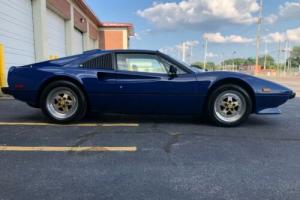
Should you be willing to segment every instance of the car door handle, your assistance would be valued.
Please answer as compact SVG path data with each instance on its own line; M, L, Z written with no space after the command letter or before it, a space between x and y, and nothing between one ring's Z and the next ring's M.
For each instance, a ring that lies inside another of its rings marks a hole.
M106 72L98 72L97 75L98 80L100 81L104 81L115 80L115 76L114 73Z

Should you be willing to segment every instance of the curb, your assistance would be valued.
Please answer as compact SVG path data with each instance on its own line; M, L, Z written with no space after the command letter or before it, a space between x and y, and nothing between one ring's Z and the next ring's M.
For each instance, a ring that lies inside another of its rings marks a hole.
M0 100L14 100L14 98L13 97L8 95L4 95L3 93L0 93Z

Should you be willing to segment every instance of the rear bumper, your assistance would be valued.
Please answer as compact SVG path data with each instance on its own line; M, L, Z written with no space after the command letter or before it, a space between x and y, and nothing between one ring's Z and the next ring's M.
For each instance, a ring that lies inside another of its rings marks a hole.
M296 93L294 92L290 95L289 99L294 99L296 97Z
M1 88L1 89L4 94L11 95L11 92L9 88L8 87L5 87Z

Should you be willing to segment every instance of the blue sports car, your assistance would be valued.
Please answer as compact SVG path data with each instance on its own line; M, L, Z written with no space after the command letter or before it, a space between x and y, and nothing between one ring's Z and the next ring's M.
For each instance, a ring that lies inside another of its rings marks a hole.
M59 123L70 123L82 119L87 112L138 114L176 114L205 115L217 125L228 127L237 126L246 120L250 114L280 114L278 106L295 97L295 93L289 89L275 83L251 76L239 73L227 72L208 72L188 66L158 51L138 50L92 50L79 55L18 67L11 67L8 74L8 88L1 88L4 93L13 95L17 99L24 102L33 107L40 108L53 121Z

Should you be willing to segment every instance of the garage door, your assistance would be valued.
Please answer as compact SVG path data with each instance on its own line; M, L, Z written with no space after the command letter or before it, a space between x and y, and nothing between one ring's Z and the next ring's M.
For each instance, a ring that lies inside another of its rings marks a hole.
M83 36L82 31L81 33L78 29L74 28L74 36L73 49L73 53L76 54L81 54L83 51Z
M91 38L89 38L90 42L90 49L98 49L98 45L97 40L95 40Z
M50 9L47 9L47 25L48 45L48 54L53 56L64 57L66 56L66 48L65 29L65 20Z
M32 7L31 0L0 0L1 9L0 10L0 43L4 44L5 50L6 70L11 66L18 66L33 63L35 62L34 42L33 29L33 24Z

